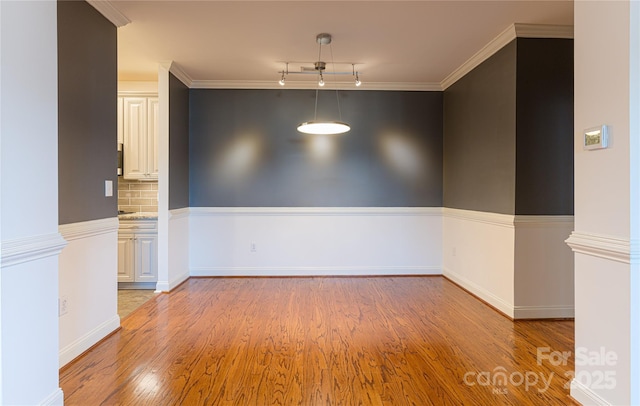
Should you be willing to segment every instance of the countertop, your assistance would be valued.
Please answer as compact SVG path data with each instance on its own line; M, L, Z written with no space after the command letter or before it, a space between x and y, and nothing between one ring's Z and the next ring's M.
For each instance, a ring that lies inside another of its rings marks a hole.
M158 213L156 212L134 212L136 213L119 214L118 217L119 220L157 220L158 218Z

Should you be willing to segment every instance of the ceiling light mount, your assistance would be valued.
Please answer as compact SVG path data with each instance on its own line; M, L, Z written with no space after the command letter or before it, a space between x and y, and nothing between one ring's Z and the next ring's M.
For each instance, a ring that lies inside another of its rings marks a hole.
M330 44L332 40L332 36L330 34L326 33L321 33L316 36L316 42L321 45L328 45Z
M338 65L351 65L352 69L351 71L336 71L335 68L336 62L334 62L332 57L333 71L327 71L326 69L327 63L321 60L322 46L330 45L332 41L332 37L331 34L325 33L321 33L316 36L316 41L319 45L319 49L318 60L314 62L285 62L285 69L278 72L282 76L278 83L283 87L285 84L286 77L291 74L318 75L318 86L324 86L325 82L324 75L352 75L354 78L354 83L358 88L362 83L359 77L359 72L355 70L356 63L348 62L339 62ZM289 71L289 63L296 65L300 64L300 71ZM314 65L312 67L307 65Z

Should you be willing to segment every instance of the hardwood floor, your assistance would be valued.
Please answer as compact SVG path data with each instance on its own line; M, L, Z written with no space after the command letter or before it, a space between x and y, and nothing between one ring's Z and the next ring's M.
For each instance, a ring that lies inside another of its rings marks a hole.
M537 361L538 350L548 356L553 351L573 351L574 321L511 321L442 277L317 277L310 278L192 278L170 294L163 294L151 299L122 322L122 329L62 370L60 378L66 405L460 405L572 405L568 393L568 376L573 370L573 356L565 362Z

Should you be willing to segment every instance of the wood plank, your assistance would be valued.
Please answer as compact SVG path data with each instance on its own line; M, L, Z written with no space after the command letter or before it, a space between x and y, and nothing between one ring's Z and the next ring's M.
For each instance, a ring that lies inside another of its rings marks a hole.
M553 365L547 360L537 363L537 348L548 347L552 351L574 351L574 321L511 321L444 278L411 276L403 277L221 278L192 278L171 293L157 296L123 320L122 329L62 370L60 380L67 406L92 404L217 405L269 404L274 405L353 405L458 405L462 404L547 405L573 404L569 396L568 378L573 369L573 356L563 365ZM503 384L492 382L500 373L512 380ZM528 377L531 386L519 381Z

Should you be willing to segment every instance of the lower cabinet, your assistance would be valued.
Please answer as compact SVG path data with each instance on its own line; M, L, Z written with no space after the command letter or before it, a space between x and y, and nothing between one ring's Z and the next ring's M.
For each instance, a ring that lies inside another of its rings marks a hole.
M158 255L157 248L157 220L120 220L120 224L118 234L118 280L120 288L126 287L135 288L155 288L154 283L148 286L143 284L157 282L157 259Z

